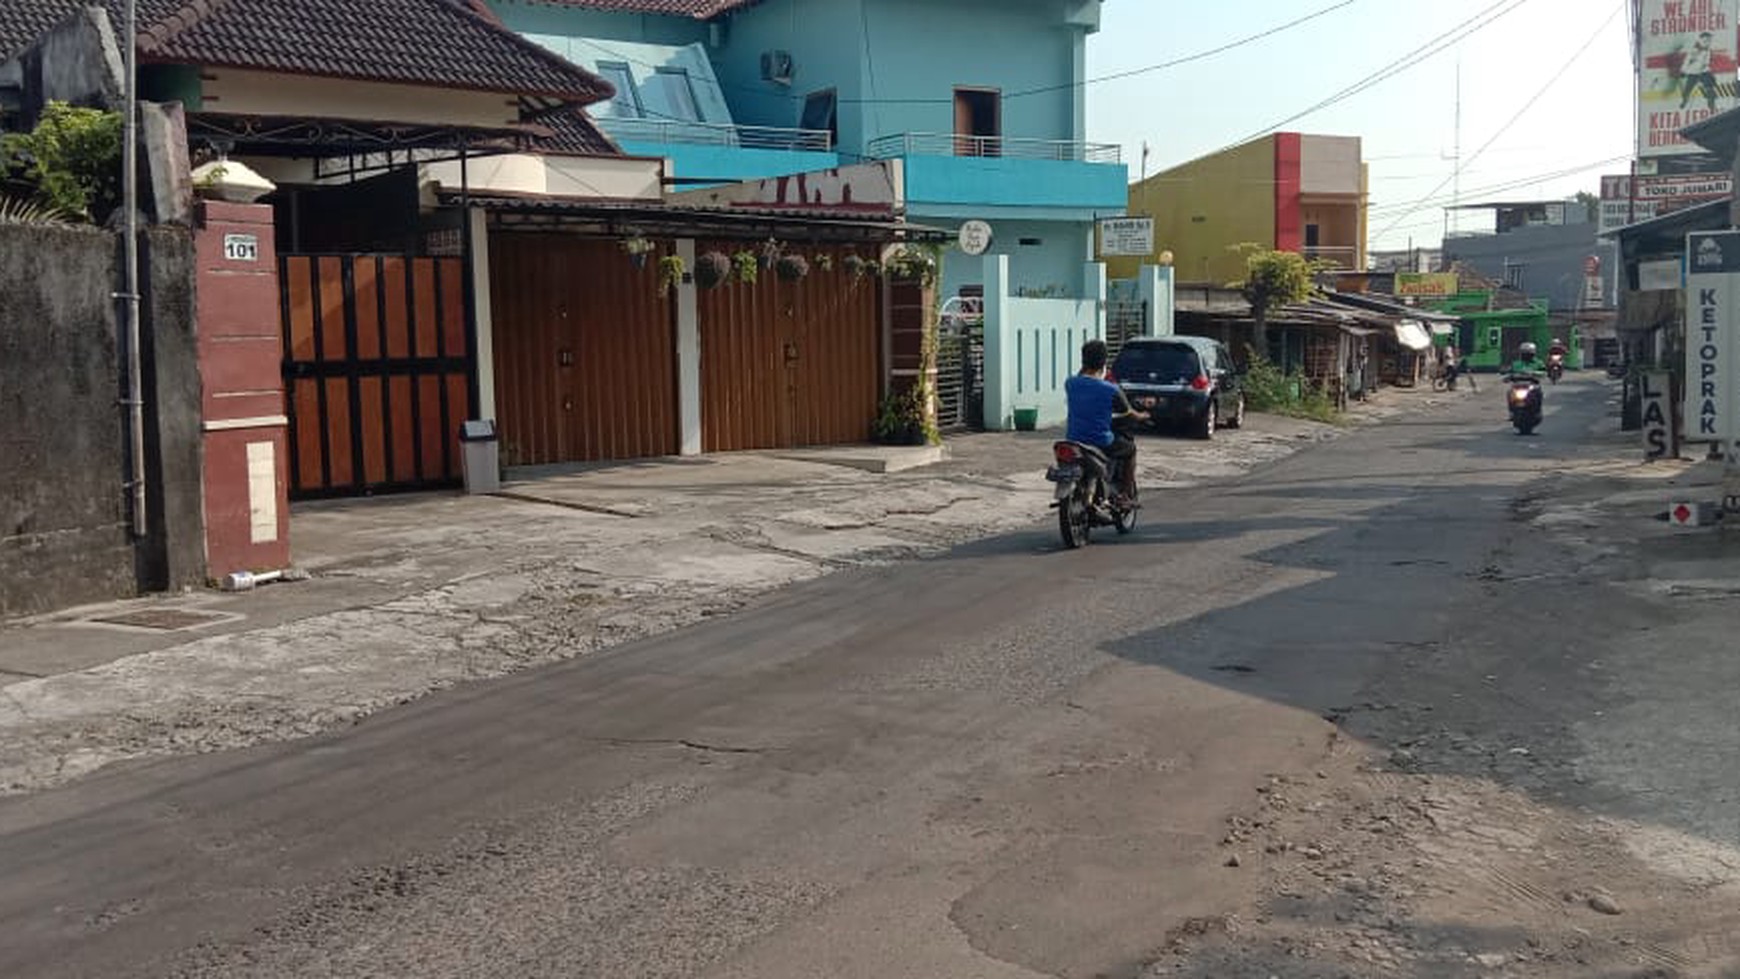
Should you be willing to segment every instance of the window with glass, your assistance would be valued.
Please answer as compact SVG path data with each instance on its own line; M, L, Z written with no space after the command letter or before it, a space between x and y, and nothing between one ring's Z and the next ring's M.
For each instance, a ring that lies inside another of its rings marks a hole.
M661 68L656 70L651 80L661 96L665 109L673 119L698 123L702 119L690 77L686 70L678 68Z
M610 103L613 115L620 118L642 118L644 114L638 91L628 64L601 62L599 66L600 74L613 85L616 93Z

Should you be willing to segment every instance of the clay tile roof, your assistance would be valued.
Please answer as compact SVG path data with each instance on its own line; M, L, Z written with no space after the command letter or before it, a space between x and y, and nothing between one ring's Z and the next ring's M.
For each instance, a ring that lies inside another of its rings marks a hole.
M318 76L536 96L587 103L606 100L614 93L607 82L501 27L494 19L480 15L468 0L138 0L139 50L142 60L251 69ZM13 56L80 7L82 0L0 0L0 61ZM119 28L121 0L104 0Z
M551 134L537 141L537 148L546 152L593 156L622 156L622 151L595 123L582 109L574 108L549 116L540 123Z
M753 5L761 0L542 0L547 4L599 10L688 17L703 20L709 20Z

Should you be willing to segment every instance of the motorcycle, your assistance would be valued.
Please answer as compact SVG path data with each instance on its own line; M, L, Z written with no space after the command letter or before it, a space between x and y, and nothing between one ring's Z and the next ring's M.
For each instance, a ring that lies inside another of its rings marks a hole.
M1513 374L1506 376L1508 386L1507 401L1511 423L1520 435L1531 435L1542 422L1544 394L1538 377L1531 374Z
M1094 527L1113 526L1119 535L1127 535L1135 529L1140 506L1137 492L1133 489L1129 500L1118 499L1113 491L1121 479L1121 461L1111 459L1102 449L1082 443L1064 440L1054 443L1054 465L1048 467L1046 478L1055 485L1053 509L1058 510L1061 539L1068 549L1078 549L1088 544Z
M1551 383L1556 385L1564 374L1564 358L1562 354L1555 353L1549 356L1547 364L1547 375Z

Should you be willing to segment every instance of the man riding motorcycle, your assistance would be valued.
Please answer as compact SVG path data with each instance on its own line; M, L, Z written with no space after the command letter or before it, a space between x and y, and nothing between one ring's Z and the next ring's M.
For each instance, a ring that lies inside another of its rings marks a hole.
M1562 340L1554 339L1550 346L1546 365L1546 369L1549 379L1556 384L1563 374L1565 361L1568 354L1568 348Z
M1513 363L1509 372L1513 375L1538 375L1544 368L1538 358L1538 347L1533 342L1524 342L1518 349L1518 359Z
M1116 489L1121 500L1129 500L1134 494L1137 449L1133 438L1115 432L1113 422L1120 419L1147 421L1148 415L1133 409L1120 386L1105 380L1109 357L1108 347L1103 340L1093 339L1084 344L1081 351L1082 371L1066 380L1065 389L1068 411L1067 440L1101 449L1119 468L1119 484Z

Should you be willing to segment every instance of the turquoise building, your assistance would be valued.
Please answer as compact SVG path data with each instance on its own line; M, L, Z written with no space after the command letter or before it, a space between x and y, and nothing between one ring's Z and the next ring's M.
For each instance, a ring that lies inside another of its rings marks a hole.
M952 230L970 218L988 221L994 231L991 257L1007 256L1010 292L1018 296L1076 298L1094 293L1094 219L1125 213L1128 175L1117 148L1086 141L1086 55L1088 38L1099 29L1100 0L588 0L489 0L490 9L512 30L613 81L618 97L595 115L627 153L666 158L677 189L824 169L871 159L902 159L908 220ZM985 286L987 262L954 252L944 261L943 295L973 293Z

